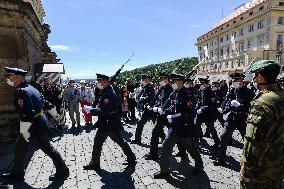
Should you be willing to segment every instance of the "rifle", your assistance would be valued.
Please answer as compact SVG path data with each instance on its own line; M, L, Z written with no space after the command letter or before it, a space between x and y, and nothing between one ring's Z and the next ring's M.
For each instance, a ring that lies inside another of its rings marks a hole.
M182 66L183 60L181 60L181 61L177 66L177 67L173 69L172 73L177 73L177 69L180 68L181 64Z
M190 78L193 74L194 76L194 72L196 72L197 67L201 64L202 64L205 59L204 59L201 61L196 65L186 74L186 78ZM196 75L196 74L195 73L195 75Z
M255 62L256 57L253 58L253 59L243 71L245 73L247 73L248 68Z
M130 57L118 70L115 74L115 75L112 76L110 80L110 83L113 83L116 79L117 77L120 73L124 67L131 59L134 55L134 52Z

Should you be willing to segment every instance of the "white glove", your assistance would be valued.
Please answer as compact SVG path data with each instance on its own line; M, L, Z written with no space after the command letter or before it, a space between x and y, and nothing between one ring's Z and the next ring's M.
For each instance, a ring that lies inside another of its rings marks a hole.
M153 110L154 113L158 113L158 107L154 107Z
M217 109L219 113L223 113L223 109L221 108L217 108Z
M93 108L90 106L84 106L84 108L83 108L86 113L90 113L90 112Z
M142 100L146 99L146 97L141 97L138 99Z
M182 116L180 112L179 114L172 115L168 115L167 118L169 123L172 123L173 119L175 119Z
M148 105L145 107L149 110L152 110L152 107L149 105Z
M31 122L22 122L21 120L20 125L20 132L26 141L29 142L30 134L28 130L29 130L32 124Z
M238 108L241 104L236 100L232 100L231 102L231 106Z
M57 112L56 107L53 108L47 111L53 118L54 120L58 121L60 116Z
M158 108L158 113L161 115L166 113L161 109L163 108Z
M202 113L202 109L201 108L197 110L197 114L201 114Z
M58 99L63 99L63 95L61 93L59 96L58 94Z

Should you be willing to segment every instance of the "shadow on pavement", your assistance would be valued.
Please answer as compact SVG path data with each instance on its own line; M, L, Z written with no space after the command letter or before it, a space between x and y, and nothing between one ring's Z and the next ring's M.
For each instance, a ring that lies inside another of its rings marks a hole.
M184 157L186 158L182 158L181 162L177 165L176 169L174 169L172 175L167 179L167 182L176 188L185 189L195 188L202 189L206 189L210 188L210 183L209 178L206 173L205 171L201 170L196 174L193 174L192 172L194 167L191 166L188 157Z
M134 174L135 169L135 165L128 165L123 172L109 172L103 169L102 169L99 171L97 171L98 175L101 176L101 181L104 185L100 188L105 189L115 189L119 188L128 189L135 189L135 186L132 177L133 172Z
M41 188L36 188L29 185L28 183L24 182L8 183L9 182L5 183L4 181L3 186L3 188L7 187L6 188L10 187L14 189L43 189ZM58 189L64 184L64 180L59 180L61 181L55 181L53 182L47 187L44 189ZM1 187L0 185L0 189L2 189Z

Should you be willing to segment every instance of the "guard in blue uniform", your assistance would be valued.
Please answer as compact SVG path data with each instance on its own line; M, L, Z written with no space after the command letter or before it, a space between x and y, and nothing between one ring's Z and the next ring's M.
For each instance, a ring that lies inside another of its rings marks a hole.
M100 122L98 130L94 139L94 142L91 162L83 168L86 170L96 170L96 171L100 170L100 158L102 150L103 144L106 140L109 137L121 147L124 153L127 157L127 162L124 164L131 165L135 165L136 161L136 158L130 147L123 137L121 133L123 129L122 123L120 118L118 114L117 103L117 97L112 87L109 83L109 77L101 74L97 74L97 79L98 81L97 86L101 91L101 95L98 104L96 108L88 107L83 108L86 112L90 112L94 116L98 116L98 121Z
M59 153L54 149L50 143L48 135L49 127L46 116L43 112L46 111L56 120L58 120L59 116L57 113L55 106L46 101L39 91L27 83L25 80L26 71L21 69L5 67L7 82L7 84L13 87L16 87L15 96L15 104L16 110L20 118L20 134L16 142L15 151L15 159L12 167L11 172L2 174L2 176L6 181L11 182L24 180L24 164L25 160L30 144L34 142L38 143L41 150L51 158L54 164L56 169L56 173L48 179L52 181L60 179L66 179L69 175L69 170Z
M143 75L142 76L142 80L141 82L143 86L143 88L139 96L139 104L142 104L144 109L142 116L137 125L136 131L135 134L135 139L131 141L132 144L136 144L140 145L141 143L141 138L143 130L144 127L148 120L152 119L154 114L153 115L152 108L153 104L155 100L155 90L153 85L150 81L150 76L146 74L145 74Z
M208 133L212 135L214 142L213 148L217 149L218 145L219 145L220 141L218 137L217 132L214 126L214 123L216 120L217 113L216 112L217 107L214 93L211 89L209 85L209 79L206 77L200 77L199 80L201 84L200 87L200 92L198 97L197 100L196 111L197 109L196 127L197 137L199 138L203 136L201 127L202 123L206 123ZM195 141L198 142L198 140Z
M200 154L198 150L195 146L193 141L194 133L194 102L192 98L188 95L187 90L184 86L184 82L185 76L178 74L174 73L170 76L173 82L172 86L175 91L174 95L170 97L172 97L173 106L172 106L165 110L165 112L171 111L171 115L168 114L167 117L168 121L170 124L169 132L167 137L163 144L162 148L162 152L160 158L160 165L161 171L156 173L153 178L157 179L166 178L170 176L169 163L169 157L173 150L173 148L179 141L183 146L191 155L195 162L195 166L194 173L197 173L203 169L203 162Z
M162 108L169 97L173 91L173 89L170 83L169 84L170 76L170 75L165 73L161 73L159 74L160 78L160 88L156 95L156 99L155 100L156 102L153 108L153 111L158 114L157 119L155 126L152 131L152 134L150 146L150 153L145 155L146 159L149 160L154 160L154 161L158 160L158 152L159 136L163 139L166 137L163 137L164 133L163 128L168 125L167 116Z
M212 82L212 90L214 94L216 103L217 108L218 107L220 107L222 102L224 101L225 97L224 93L221 89L220 86L220 82ZM216 118L220 123L223 127L224 125L224 123L223 114L221 113L216 109Z
M232 87L227 96L225 100L222 104L225 105L218 108L219 112L223 114L229 113L229 114L224 124L224 129L221 135L221 143L219 149L218 160L214 162L214 165L219 166L226 165L226 152L228 144L232 137L232 135L235 129L238 129L243 139L244 138L247 124L246 122L249 111L250 102L251 102L255 95L253 92L244 85L244 81L245 75L241 73L234 73L230 75L232 82Z

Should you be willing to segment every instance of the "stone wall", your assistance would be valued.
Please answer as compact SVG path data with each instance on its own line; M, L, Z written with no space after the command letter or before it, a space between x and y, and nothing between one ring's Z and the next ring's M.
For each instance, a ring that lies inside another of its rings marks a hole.
M15 112L13 103L14 95L14 89L6 84L3 70L5 66L18 67L28 70L33 70L35 64L43 62L41 56L43 47L46 42L46 38L42 24L35 13L30 3L25 2L18 0L13 1L7 0L2 0L0 3L0 71L0 144L14 137L18 127L19 121Z

